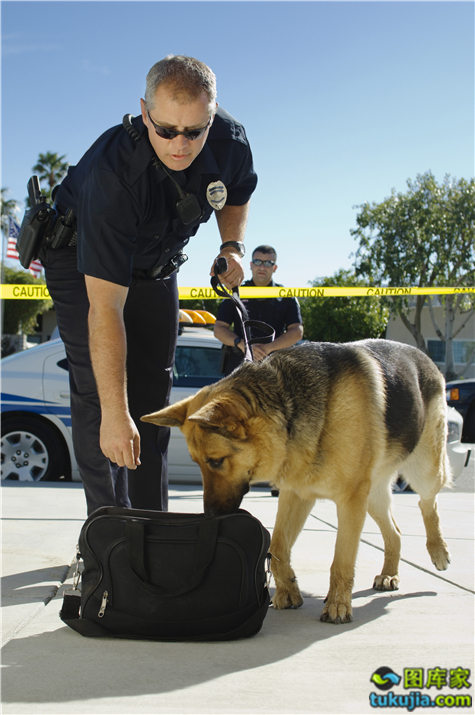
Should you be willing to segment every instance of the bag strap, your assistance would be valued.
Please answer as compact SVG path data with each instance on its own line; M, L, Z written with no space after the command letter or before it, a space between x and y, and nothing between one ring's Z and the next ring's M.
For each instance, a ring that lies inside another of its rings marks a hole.
M215 274L211 279L211 286L218 295L232 300L237 311L242 326L243 338L245 345L245 354L244 361L253 361L252 344L257 343L268 343L273 342L275 335L275 330L268 324L262 321L250 320L248 313L239 295L239 287L235 286L230 294L225 288L219 278L219 274L226 272L227 268L227 260L223 257L219 257L215 263ZM261 331L261 335L252 337L252 329Z
M168 596L177 596L191 591L200 584L206 571L214 557L219 528L219 520L212 518L204 518L199 526L197 539L194 550L193 569L184 584L178 588L170 590L151 582L145 560L146 546L146 521L133 518L127 520L125 529L130 566L137 576L144 582L152 585L154 590Z

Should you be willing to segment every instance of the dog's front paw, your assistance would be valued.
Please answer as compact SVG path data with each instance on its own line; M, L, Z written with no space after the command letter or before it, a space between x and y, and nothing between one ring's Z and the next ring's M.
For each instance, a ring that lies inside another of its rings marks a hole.
M303 599L297 584L296 581L292 581L287 588L282 586L277 585L272 600L273 607L277 609L290 609L288 608L296 609L303 605Z
M385 574L380 574L375 577L373 585L373 589L380 591L391 591L399 589L399 576L397 575L392 576Z
M352 612L351 603L332 601L328 597L319 621L340 624L347 623L352 621Z
M442 540L434 544L427 541L427 548L431 557L431 559L437 570L446 570L450 562L450 556L446 542Z

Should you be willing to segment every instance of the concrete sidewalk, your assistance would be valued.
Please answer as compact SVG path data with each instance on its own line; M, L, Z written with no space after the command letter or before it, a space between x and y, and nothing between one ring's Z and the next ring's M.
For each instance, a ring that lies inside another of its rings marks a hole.
M379 690L370 680L374 671L385 665L402 677L405 669L424 669L423 687L404 688L404 680L390 690L391 696L415 693L412 698L447 696L447 707L459 696L473 696L473 687L450 682L457 669L470 670L468 682L473 685L474 635L474 528L473 471L471 466L452 492L446 491L439 496L440 521L453 558L448 572L436 572L425 549L425 536L415 494L399 494L394 497L394 514L403 534L400 591L388 593L375 593L370 587L382 564L382 539L372 519L366 522L359 551L354 591L354 619L351 624L336 626L318 621L328 584L336 532L336 512L332 502L317 502L295 547L293 562L306 603L300 610L269 612L258 636L237 642L202 644L86 639L64 626L58 616L63 590L70 585L70 569L77 538L86 513L82 488L76 484L13 484L3 487L3 605L2 700L4 713L290 713L374 713L369 698L372 692L374 703L389 704L387 691ZM272 529L278 501L265 489L256 489L246 496L243 506ZM201 490L185 486L171 488L170 511L202 512ZM448 679L427 688L427 680L441 673ZM463 707L464 712L473 712L473 707Z

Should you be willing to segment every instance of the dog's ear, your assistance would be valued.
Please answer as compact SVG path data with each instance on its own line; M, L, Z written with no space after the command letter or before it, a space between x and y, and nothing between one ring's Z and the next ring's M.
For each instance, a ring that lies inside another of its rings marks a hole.
M231 438L242 439L246 439L245 423L248 416L245 408L236 401L232 401L218 397L211 401L189 416L189 420L200 424L203 428L212 430Z
M142 422L149 422L157 425L166 426L182 426L186 420L189 404L193 398L193 395L183 400L170 406L156 412L145 415L140 418Z

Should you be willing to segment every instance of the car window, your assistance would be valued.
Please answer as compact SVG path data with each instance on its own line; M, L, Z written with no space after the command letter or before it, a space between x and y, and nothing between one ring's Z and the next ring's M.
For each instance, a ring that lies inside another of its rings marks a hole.
M223 377L221 370L221 350L215 348L192 346L177 346L175 359L173 381L174 386L181 387L201 387L214 382Z

